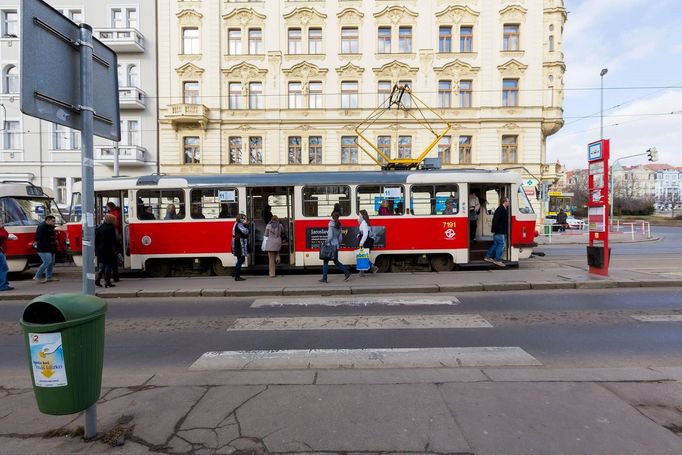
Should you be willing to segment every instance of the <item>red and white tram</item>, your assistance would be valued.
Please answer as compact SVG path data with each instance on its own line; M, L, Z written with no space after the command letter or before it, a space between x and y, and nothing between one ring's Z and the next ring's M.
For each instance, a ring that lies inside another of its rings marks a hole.
M42 264L34 245L37 226L43 221L46 215L54 215L56 219L57 249L57 256L63 256L67 250L67 239L65 222L52 196L47 193L40 187L36 186L29 182L17 181L0 181L0 215L8 232L17 236L17 240L5 242L7 260L10 272L20 272L33 265Z
M95 181L95 212L99 222L110 200L122 208L122 236L125 266L134 270L144 270L155 277L208 269L217 275L229 274L236 260L231 251L231 234L235 217L240 213L246 214L252 227L251 252L246 264L248 268L267 267L267 254L260 250L266 219L269 213L277 215L284 226L287 237L280 254L284 266L302 268L321 265L317 249L325 238L330 215L335 204L341 207L344 238L339 258L346 264L354 264L359 210L366 209L370 214L375 246L371 253L372 259L382 271L419 270L451 271L456 265L480 263L492 241L491 227L492 215L502 196L510 198L510 230L505 259L513 264L530 256L534 245L536 215L521 185L520 176L514 172L477 170L422 170L416 171L326 172L243 174L180 176L157 175ZM476 240L469 241L468 196L472 191L478 194L482 208L477 225ZM71 250L77 264L81 259L81 224L70 221L68 228ZM79 221L79 214L72 214L71 220Z

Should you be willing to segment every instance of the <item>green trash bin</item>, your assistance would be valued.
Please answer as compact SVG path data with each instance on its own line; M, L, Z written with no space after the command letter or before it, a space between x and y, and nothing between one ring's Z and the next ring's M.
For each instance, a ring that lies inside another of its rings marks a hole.
M25 308L20 322L26 342L34 391L39 410L45 414L62 415L77 413L88 408L98 400L100 393L103 362L105 314L107 307L106 302L98 297L75 293L64 294L44 295L36 298Z

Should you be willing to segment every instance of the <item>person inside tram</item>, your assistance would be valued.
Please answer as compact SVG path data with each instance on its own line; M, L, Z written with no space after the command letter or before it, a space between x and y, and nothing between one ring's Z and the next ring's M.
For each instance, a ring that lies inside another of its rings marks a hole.
M176 208L174 204L168 204L167 208L166 209L166 215L164 216L164 220L172 220L177 219L177 215Z
M388 199L383 199L379 208L378 215L384 216L391 215L393 214L393 210L392 212L390 205L390 201Z
M266 204L264 208L263 215L264 225L266 226L269 224L273 217L272 211L270 205Z
M396 207L395 210L395 215L403 215L404 211L402 202L398 202Z
M150 206L144 206L144 211L141 213L139 218L142 220L154 220L156 219L153 212L153 208Z
M230 218L231 216L229 206L230 205L226 203L222 203L221 206L221 210L219 214L218 218Z
M453 204L453 200L450 198L448 198L445 203L445 208L443 212L444 215L451 215L456 214L456 212Z
M203 214L202 209L201 203L197 202L196 203L192 203L191 212L191 218L196 219L205 219L205 215Z

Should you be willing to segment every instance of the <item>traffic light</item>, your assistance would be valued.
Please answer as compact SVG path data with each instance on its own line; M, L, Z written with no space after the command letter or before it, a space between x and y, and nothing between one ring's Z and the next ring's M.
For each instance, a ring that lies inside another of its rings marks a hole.
M658 161L658 153L656 148L654 147L653 147L648 150L647 151L648 159L649 161L654 162Z

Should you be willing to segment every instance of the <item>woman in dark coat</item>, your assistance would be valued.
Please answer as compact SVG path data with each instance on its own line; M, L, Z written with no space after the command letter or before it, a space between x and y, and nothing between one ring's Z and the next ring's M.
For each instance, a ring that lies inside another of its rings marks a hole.
M95 282L96 286L101 287L101 280L104 276L105 283L105 287L113 287L111 280L112 274L117 264L118 253L117 246L118 245L115 226L116 220L115 216L111 214L106 214L102 224L95 229L95 249L97 258L100 265L100 269Z
M240 277L242 264L244 263L248 252L248 242L249 230L246 217L244 214L239 214L236 218L233 228L232 249L233 254L237 259L234 276L235 281L244 281L245 279Z

